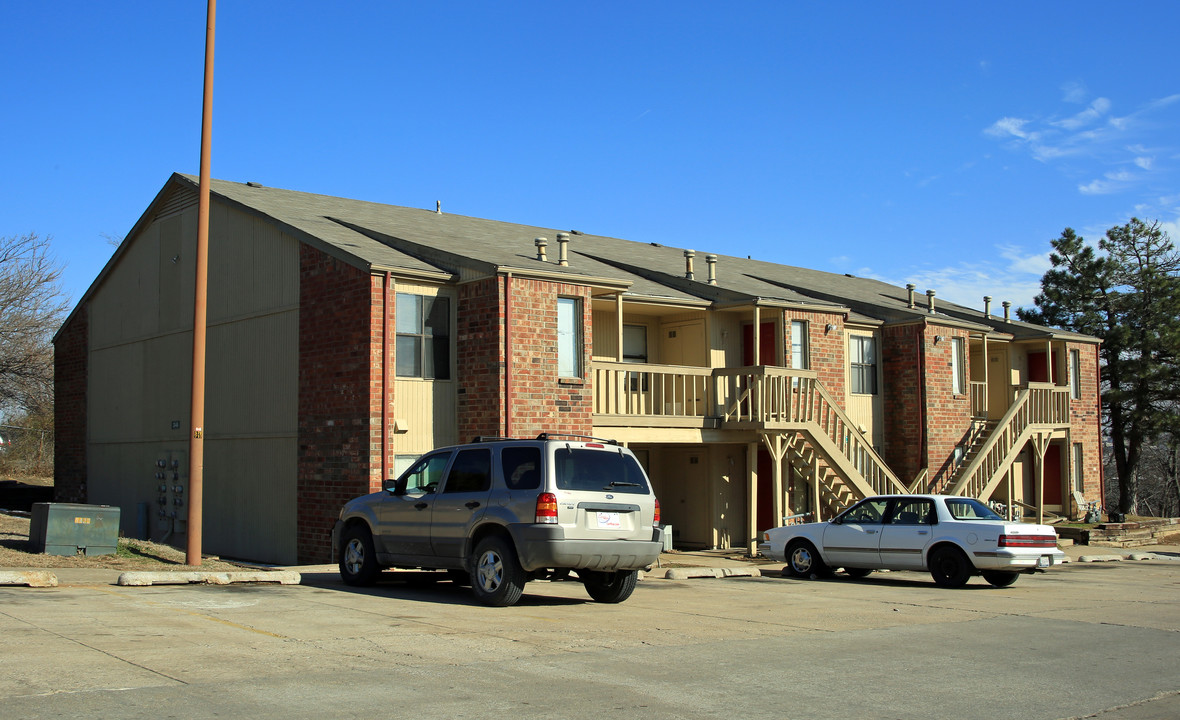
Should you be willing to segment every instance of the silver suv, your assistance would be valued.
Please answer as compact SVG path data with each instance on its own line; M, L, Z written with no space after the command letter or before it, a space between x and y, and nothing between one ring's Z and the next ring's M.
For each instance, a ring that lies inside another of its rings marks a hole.
M342 580L351 585L371 585L385 567L444 569L458 582L470 582L477 599L490 606L508 606L517 602L529 580L566 578L573 571L595 601L611 603L623 602L635 589L638 570L655 563L662 548L658 501L635 454L613 441L574 435L542 434L534 439L477 438L473 443L437 449L421 457L395 481L387 481L384 491L353 499L344 506L332 531L333 557L338 558Z

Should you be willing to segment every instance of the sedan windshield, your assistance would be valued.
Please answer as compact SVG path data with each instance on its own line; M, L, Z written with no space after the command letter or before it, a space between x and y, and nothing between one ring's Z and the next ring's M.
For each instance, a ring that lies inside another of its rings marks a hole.
M945 504L952 517L957 520L986 520L992 521L1004 519L981 502L972 498L956 498L946 500Z

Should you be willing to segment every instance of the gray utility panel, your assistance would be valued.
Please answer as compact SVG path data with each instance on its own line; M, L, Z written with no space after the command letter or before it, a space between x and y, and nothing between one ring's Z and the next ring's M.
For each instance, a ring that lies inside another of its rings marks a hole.
M31 552L55 555L95 555L114 554L117 548L121 508L113 506L61 503L33 503L31 512L30 537Z

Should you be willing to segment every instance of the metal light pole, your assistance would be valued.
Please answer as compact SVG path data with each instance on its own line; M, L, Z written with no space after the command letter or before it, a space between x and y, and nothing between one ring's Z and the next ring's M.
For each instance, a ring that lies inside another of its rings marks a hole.
M190 418L189 483L186 565L201 566L202 558L203 486L205 378L209 212L210 208L210 161L216 0L208 0L200 161L193 342L191 414Z

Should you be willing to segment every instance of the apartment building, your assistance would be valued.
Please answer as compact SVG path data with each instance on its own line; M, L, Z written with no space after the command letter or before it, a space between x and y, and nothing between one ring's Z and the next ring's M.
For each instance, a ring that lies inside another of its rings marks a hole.
M751 549L758 532L792 517L825 518L862 496L884 492L946 492L997 501L1005 512L1040 519L1077 515L1101 494L1097 339L1020 322L982 298L980 310L940 301L934 291L732 256L444 213L215 180L211 196L203 537L207 552L276 563L328 562L330 528L343 501L378 489L424 451L479 435L524 436L553 432L614 438L634 449L649 471L677 547ZM56 335L57 500L120 505L124 534L179 541L185 535L197 192L195 177L172 175Z

